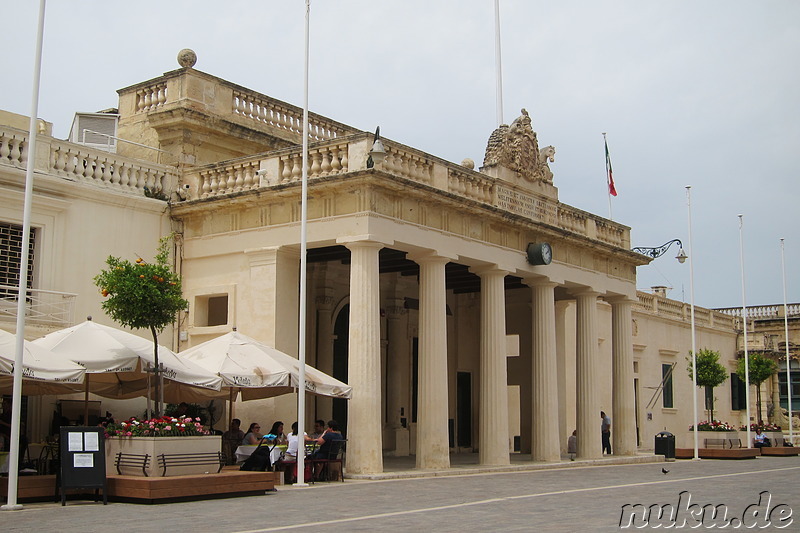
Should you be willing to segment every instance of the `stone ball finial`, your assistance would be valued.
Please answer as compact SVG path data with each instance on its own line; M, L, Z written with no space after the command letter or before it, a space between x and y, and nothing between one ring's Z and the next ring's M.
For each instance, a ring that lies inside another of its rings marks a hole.
M461 166L465 167L471 170L474 170L475 166L475 162L470 158L466 158L461 162Z
M183 49L178 53L177 58L178 62L180 66L185 68L189 68L193 67L196 63L197 57L196 53L192 50L187 48L188 49Z

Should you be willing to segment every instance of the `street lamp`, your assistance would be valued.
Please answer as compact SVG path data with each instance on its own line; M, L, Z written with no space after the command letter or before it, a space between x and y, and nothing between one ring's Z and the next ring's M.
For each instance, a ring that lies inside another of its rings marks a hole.
M674 239L658 247L638 247L632 248L632 251L644 255L654 258L660 257L662 255L669 249L672 244L677 243L679 247L678 255L675 257L682 265L688 257L683 248L682 242L678 239Z

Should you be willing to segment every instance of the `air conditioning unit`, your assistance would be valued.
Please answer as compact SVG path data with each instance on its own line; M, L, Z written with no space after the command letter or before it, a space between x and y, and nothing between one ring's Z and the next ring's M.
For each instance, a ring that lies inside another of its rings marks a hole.
M117 127L119 119L119 114L102 112L100 113L76 113L73 121L68 141L75 143L82 144L97 149L115 153L117 146Z

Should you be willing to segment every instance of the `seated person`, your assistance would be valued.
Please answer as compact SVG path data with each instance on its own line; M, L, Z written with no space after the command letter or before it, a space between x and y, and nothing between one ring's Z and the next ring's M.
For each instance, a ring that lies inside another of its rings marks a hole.
M235 464L236 461L235 452L238 446L242 443L245 436L244 432L240 429L241 421L235 418L231 420L229 430L223 433L222 440L223 453L226 460L227 464Z
M755 436L753 437L754 443L754 448L770 447L771 443L770 439L765 435L763 434L761 429L757 427Z
M260 432L261 428L259 424L254 422L255 423L251 423L246 434L241 442L242 445L258 445L263 436Z
M312 455L312 459L331 459L330 455L333 441L345 440L339 429L338 421L332 419L328 421L327 428L320 437L316 439L306 438L307 441L314 441L319 445L319 449ZM323 465L317 463L314 475L318 478L321 472Z
M284 433L284 423L281 421L276 421L273 425L268 434L275 436L274 440L274 444L279 445L283 445L288 443L287 437Z
M288 442L288 446L286 451L284 455L284 461L289 462L293 462L297 460L297 455L299 446L298 429L298 422L294 422L291 427L293 431L287 436ZM308 437L307 434L304 433L304 437L307 441Z
M325 420L319 419L314 422L314 429L312 434L310 435L311 439L317 439L324 433L325 429Z

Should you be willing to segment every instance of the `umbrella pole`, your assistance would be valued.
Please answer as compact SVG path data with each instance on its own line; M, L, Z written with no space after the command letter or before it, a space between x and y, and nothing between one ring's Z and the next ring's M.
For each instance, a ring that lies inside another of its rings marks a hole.
M229 400L229 404L228 415L229 413L228 422L228 427L230 428L231 423L234 416L234 407L235 389L232 387L230 387Z
M83 425L88 427L89 397L89 385L90 377L89 379L90 374L86 372L84 379L84 416Z

